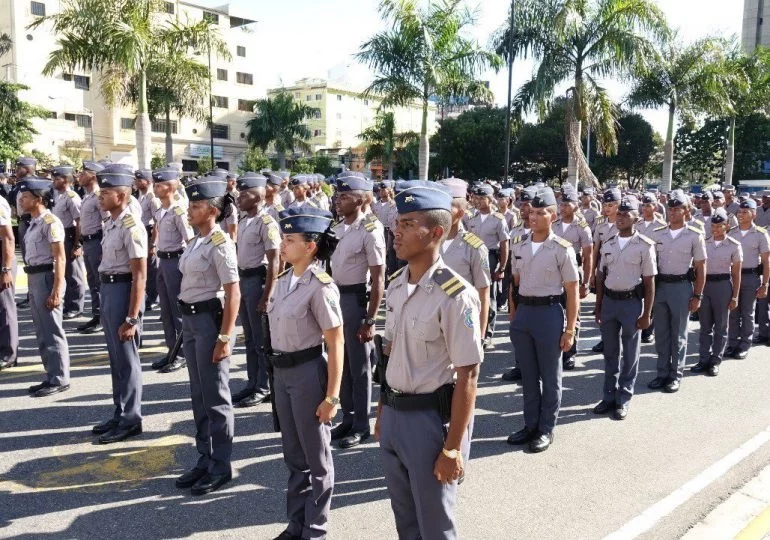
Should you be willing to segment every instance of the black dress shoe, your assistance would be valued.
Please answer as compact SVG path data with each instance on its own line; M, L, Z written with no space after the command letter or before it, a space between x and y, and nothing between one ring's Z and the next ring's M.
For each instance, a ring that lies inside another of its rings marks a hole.
M594 414L602 415L608 413L616 408L616 403L613 401L609 401L603 400L595 406L593 410Z
M575 362L574 357L569 357L571 358L564 359L562 360L563 370L569 371L574 370L575 366Z
M203 495L215 491L227 483L232 480L232 475L229 471L228 473L217 475L206 474L201 478L192 486L191 491L192 495Z
M168 355L167 355L157 360L152 363L151 367L155 370L159 370L163 368L167 365L169 364L169 360Z
M485 351L491 348L492 348L492 342L491 338L487 337L486 336L483 340L482 345L482 349Z
M76 328L78 332L89 334L94 333L101 332L103 329L100 320L100 316L95 316L85 323L80 325Z
M77 318L82 315L82 312L72 311L65 311L62 316L64 320L69 320Z
M44 397L58 393L64 392L70 390L70 384L62 385L50 385L50 384L45 387L38 390L31 395L34 397Z
M92 429L92 433L95 435L101 435L109 432L115 428L120 424L116 419L111 419L96 425Z
M612 418L620 421L625 420L628 414L629 406L627 403L622 405L618 405L613 412Z
M253 394L254 390L247 388L245 388L240 391L233 394L231 394L231 400L233 404L235 404L245 398Z
M370 437L370 431L355 431L340 440L338 444L339 448L344 449L348 449L357 446L364 441Z
M335 440L340 439L348 435L352 429L352 425L349 425L342 423L338 425L331 429L331 440Z
M33 385L28 388L28 393L33 394L44 388L48 387L51 384L46 381L41 382L41 383Z
M693 373L701 373L705 372L708 368L707 364L703 361L699 361L699 362L691 367L690 370Z
M641 341L642 343L647 344L652 343L654 340L653 335L650 331L650 333L645 333L644 331L642 332Z
M770 343L770 338L763 336L756 335L752 340L752 344L759 345Z
M0 370L1 370L17 366L18 361L16 360L11 361L10 359L2 359L4 360L0 360Z
M502 380L509 382L514 382L522 380L522 376L520 368L514 367L503 373Z
M118 426L113 428L112 430L100 436L98 440L99 444L108 444L122 441L128 438L142 434L142 427L141 422L132 426L122 428Z
M648 383L648 388L651 389L656 390L661 389L668 384L668 379L660 377L657 377Z
M16 307L19 309L24 309L29 307L29 299L28 297L16 303Z
M603 352L604 348L603 341L599 341L598 343L591 348L592 352L598 353Z
M262 403L266 402L268 396L260 392L256 392L251 394L240 400L235 404L236 407L241 408L245 408L255 406Z
M299 536L293 535L286 530L272 540L302 540L301 536Z
M747 357L749 353L748 349L746 350L736 350L734 354L733 353L733 358L738 359L742 359L740 360L747 358Z
M171 362L162 367L158 372L165 373L169 373L174 372L186 367L186 359L177 357Z
M680 387L680 381L675 379L672 379L665 385L664 390L667 393L675 393L679 391Z
M202 478L207 474L206 470L197 468L193 468L182 475L176 479L175 484L176 488L185 489L190 488L198 482Z
M728 358L732 358L736 351L736 347L728 347L725 349L724 356Z
M529 448L530 452L535 453L539 453L544 451L549 448L553 441L553 434L551 433L546 434L538 432L536 437L529 443Z
M511 434L507 439L507 443L513 445L522 445L528 443L538 436L539 432L535 429L525 427L518 431Z
M708 367L707 374L712 377L718 376L720 368L718 364L713 364Z
M158 308L158 303L153 301L149 301L145 303L145 312L150 312Z
M689 315L689 320L692 321L696 322L699 321L699 316L698 312L694 312Z

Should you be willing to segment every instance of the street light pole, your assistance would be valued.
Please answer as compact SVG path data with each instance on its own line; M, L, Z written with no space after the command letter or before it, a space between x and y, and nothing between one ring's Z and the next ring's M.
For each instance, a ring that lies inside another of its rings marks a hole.
M94 112L88 109L85 109L89 115L90 121L90 128L91 150L91 161L95 161L95 153L94 130Z
M213 82L211 56L211 45L209 42L208 47L208 58L209 80L209 117L210 139L210 154L211 168L214 169L214 150L213 119Z
M509 32L508 55L508 89L507 100L506 123L506 136L504 176L503 182L507 184L509 176L510 157L511 135L511 116L512 94L512 80L513 58L513 43L514 21L514 16L515 0L511 0L511 11Z

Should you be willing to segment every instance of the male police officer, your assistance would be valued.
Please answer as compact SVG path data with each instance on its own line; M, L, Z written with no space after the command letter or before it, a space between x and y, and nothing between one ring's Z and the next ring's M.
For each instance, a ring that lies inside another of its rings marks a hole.
M15 285L16 265L14 233L11 224L11 207L5 198L0 196L0 370L15 366L17 362L17 353L19 341L17 311L15 300Z
M31 216L22 210L19 201L20 192L17 190L11 192L15 194L16 211L18 220L18 239L23 259L26 249L24 239L24 235L31 222ZM35 169L37 165L37 159L30 157L19 157L16 161L16 185L19 186L22 180L26 177L33 177L35 174ZM29 295L28 295L16 305L19 308L25 308L29 306Z
M395 196L399 214L395 236L395 248L399 259L408 261L409 265L392 276L386 302L385 340L390 353L381 395L375 432L379 434L386 483L400 538L457 539L455 512L457 481L462 475L464 467L464 450L468 448L479 368L483 355L479 330L479 299L474 288L444 264L440 256L440 247L451 225L451 197L442 186L432 182L413 181L405 184L405 189Z
M767 296L757 300L756 317L757 326L758 326L757 336L753 339L752 343L770 345L770 304ZM762 204L757 206L757 214L755 220L755 224L766 229L770 226L770 190L764 190L762 193Z
M70 188L73 166L61 165L53 168L52 174L54 191L54 206L51 212L62 221L65 233L64 245L66 260L65 272L66 290L63 305L63 320L76 318L83 312L85 297L85 267L83 262L80 235L80 228L81 198Z
M99 268L102 258L102 247L101 242L103 235L102 225L103 213L100 208L98 199L99 189L96 174L103 170L103 166L94 162L84 161L82 169L78 176L78 184L86 191L81 203L80 232L88 285L90 291L92 318L84 324L79 326L77 330L84 333L96 333L102 330L100 319L100 295Z
M594 243L593 252L593 257L592 276L590 282L592 287L595 287L595 277L601 246L608 239L617 234L614 224L617 212L618 205L621 199L621 191L617 188L612 188L605 190L602 196L602 216L597 219L593 239ZM603 342L601 340L591 348L593 352L603 352Z
M160 206L159 200L154 194L152 186L152 171L148 169L140 169L135 171L135 180L134 184L137 190L137 196L141 209L141 221L146 230L148 238L147 279L147 285L145 305L145 313L152 310L156 305L158 299L157 282L157 273L159 264L154 243L154 229L155 225L154 214Z

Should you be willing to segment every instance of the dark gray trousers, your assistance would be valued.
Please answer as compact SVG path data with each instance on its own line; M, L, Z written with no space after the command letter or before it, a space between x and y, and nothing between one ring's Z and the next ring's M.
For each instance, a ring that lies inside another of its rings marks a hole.
M756 298L756 293L762 277L752 273L753 274L743 274L742 277L737 310L730 311L729 320L729 328L728 332L729 340L728 345L731 347L737 347L740 351L744 351L750 348L754 331Z
M189 378L194 420L196 428L196 448L200 455L195 467L215 475L231 472L231 462L234 428L234 417L229 386L230 357L216 364L212 362L214 348L220 331L215 315L211 313L202 313L194 315L183 315L183 344ZM230 345L232 350L235 340L235 332L233 332Z
M604 345L605 375L604 381L603 400L621 405L627 404L633 396L635 383L638 374L641 332L636 327L637 320L642 314L642 300L637 298L625 300L615 300L605 295L601 308L601 334ZM621 343L622 345L622 360L621 357Z
M524 402L523 410L526 427L548 434L552 432L557 421L562 395L562 369L560 339L564 329L565 313L560 304L543 306L519 305L510 327L511 340L516 352L516 359L521 370Z
M239 312L241 323L243 329L245 341L248 380L246 388L252 392L270 393L270 389L267 368L267 361L262 349L263 345L263 336L260 315L258 311L258 305L263 293L263 278L255 276L240 279L241 300Z
M156 302L158 298L157 280L157 276L159 265L159 259L156 254L150 255L148 251L147 264L146 300L152 303ZM154 225L148 225L146 229L148 236L148 240L152 242Z
M88 286L91 298L91 310L94 317L99 317L101 304L100 299L100 285L98 268L102 259L102 247L99 239L91 239L83 242L84 259Z
M693 293L693 286L690 281L672 283L657 282L653 314L655 325L655 345L657 356L657 376L661 378L681 380L686 362L687 334L689 315L689 301Z
M12 286L4 290L0 291L0 360L3 360L12 362L16 360L19 342L19 334L17 310L15 302L15 288L16 266L14 257L14 261L11 272L13 279ZM0 261L3 253L0 249Z
M64 246L66 259L65 274L66 289L63 301L63 311L82 312L84 308L85 296L85 283L86 279L84 262L82 257L73 258L72 254L74 247L74 236L75 232L74 227L65 231L65 235Z
M170 351L173 347L179 334L182 330L182 317L178 303L181 286L182 275L178 268L179 259L159 259L159 266L157 274L157 288L159 296L159 303L161 312L160 317L162 323L165 343ZM179 356L184 356L181 348Z
M705 286L699 314L700 333L699 338L699 359L700 363L719 365L722 361L727 342L729 313L728 308L732 295L732 281L707 282Z
M37 338L39 352L46 372L46 381L52 385L64 385L69 384L70 370L70 360L67 339L62 325L63 313L61 304L53 310L49 310L46 304L47 300L51 293L54 280L53 271L29 274L28 281L29 301Z
M758 328L758 336L765 338L770 339L770 303L767 298L757 300L756 311L756 321Z
M343 424L350 425L356 431L369 431L369 416L371 409L372 379L372 367L371 358L374 347L373 342L361 344L357 336L357 332L361 325L362 319L366 318L366 305L362 306L357 293L342 293L340 300L340 304L343 317L343 326L345 345L344 361L340 393Z
M118 331L128 314L131 287L130 283L109 283L101 284L102 302L101 322L103 327L108 349L111 372L114 409L113 418L118 421L121 428L132 426L141 422L142 373L138 348L141 332L141 319L134 339L126 342L120 340Z
M488 271L490 278L490 300L488 314L488 323L485 337L493 338L497 311L498 299L501 294L502 285L501 281L494 281L492 275L492 274L499 264L499 251L489 252L489 271Z
M320 424L314 412L326 396L328 376L327 361L322 355L316 359L290 368L275 368L273 396L281 427L281 438L285 463L289 471L287 490L287 515L289 522L287 529L292 535L310 539L325 539L334 483L334 468L331 450L330 423Z

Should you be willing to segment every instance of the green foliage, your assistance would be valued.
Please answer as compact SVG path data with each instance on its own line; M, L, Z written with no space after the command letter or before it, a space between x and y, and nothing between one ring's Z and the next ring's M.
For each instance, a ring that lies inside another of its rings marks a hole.
M13 43L11 37L6 33L2 33L0 36L0 56L2 56L11 50Z
M313 113L313 109L302 103L295 102L292 96L284 91L272 97L256 100L254 107L255 115L246 122L247 132L247 140L250 145L260 147L264 152L271 143L278 155L279 168L285 168L286 154L295 150L310 151L309 141L311 134L304 121Z
M763 164L770 162L770 119L765 115L756 113L736 120L735 160L734 177L739 180L748 179L762 179L770 178L770 173L763 171Z
M394 170L394 177L397 179L416 179L419 169L419 141L412 141L403 148L397 150L396 155L396 166Z
M717 120L709 119L698 129L691 129L687 127L683 127L678 130L675 139L675 147L677 151L676 166L674 170L673 185L680 187L687 184L705 184L721 181L725 156L725 150L729 128L728 121L721 119Z
M250 147L243 156L238 165L238 170L241 174L248 171L254 172L258 172L263 169L271 167L270 161L261 149L257 147Z
M76 169L82 168L82 162L90 144L83 140L65 140L59 148L60 162L71 165Z
M367 145L365 160L369 162L379 159L387 172L388 178L392 179L396 150L404 146L410 141L419 139L415 132L396 133L395 116L393 112L385 112L377 115L374 125L363 131L358 137Z
M0 161L13 160L23 153L23 147L33 141L33 136L38 133L34 128L32 122L33 118L45 116L45 111L20 100L18 94L22 90L27 90L28 86L6 82L0 82Z
M556 179L561 180L563 171L567 168L568 156L565 134L566 124L566 107L568 103L565 98L558 98L551 103L547 116L538 124L524 124L517 134L511 155L512 163L512 172L516 181L520 183L527 184L542 180Z
M314 172L322 174L326 177L330 176L336 172L336 168L332 166L332 159L330 155L317 153L313 159L313 170Z
M153 149L150 168L154 170L164 167L166 164L165 154L157 147Z
M308 174L313 172L314 168L312 163L307 159L302 157L295 160L292 164L291 170L292 174Z
M213 163L212 159L208 156L198 158L198 174L204 174L209 171L213 169Z
M34 149L29 152L31 156L37 160L37 170L47 170L58 164L54 162L53 156L40 150Z
M623 177L631 189L637 189L642 186L646 175L648 165L657 148L653 128L641 115L627 113L619 118L618 151L616 155L606 156L598 156L591 164L593 170L600 181L605 182L613 178Z

